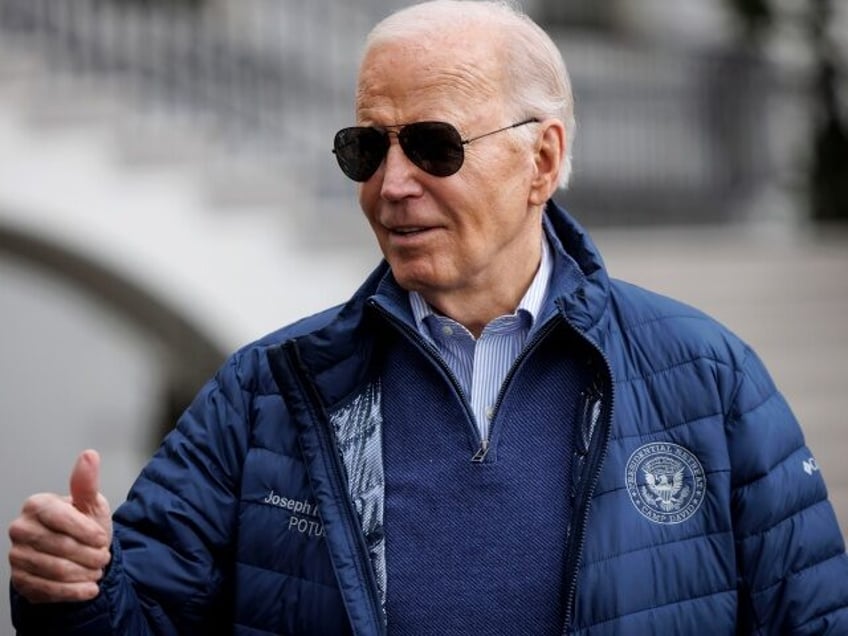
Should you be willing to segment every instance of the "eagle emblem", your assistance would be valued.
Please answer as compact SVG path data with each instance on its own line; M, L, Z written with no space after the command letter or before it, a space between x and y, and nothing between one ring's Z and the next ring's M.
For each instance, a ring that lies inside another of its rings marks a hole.
M643 445L633 453L627 463L626 474L627 489L633 504L640 513L651 521L662 524L679 524L694 515L703 501L706 487L705 473L698 459L688 449L676 444L660 442Z

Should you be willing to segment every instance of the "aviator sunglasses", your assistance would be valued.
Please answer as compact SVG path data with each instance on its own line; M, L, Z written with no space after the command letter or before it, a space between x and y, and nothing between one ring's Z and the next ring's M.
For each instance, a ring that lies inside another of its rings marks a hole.
M434 121L422 121L394 127L397 131L376 127L350 127L339 130L335 135L333 152L342 171L351 179L358 182L368 181L386 157L390 144L389 136L393 134L397 136L400 147L411 162L428 174L439 177L447 177L457 172L464 163L464 146L479 139L531 123L538 123L538 119L530 118L514 124L464 140L457 129L449 123Z

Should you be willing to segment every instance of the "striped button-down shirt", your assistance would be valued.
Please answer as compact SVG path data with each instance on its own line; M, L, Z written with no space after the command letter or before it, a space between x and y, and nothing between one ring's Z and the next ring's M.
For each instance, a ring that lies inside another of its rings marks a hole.
M422 335L433 343L458 381L473 411L482 441L488 441L490 421L493 417L497 398L507 374L523 348L541 310L547 292L552 265L548 241L543 238L541 263L530 286L521 300L515 313L498 317L486 324L478 340L462 325L446 316L435 313L421 295L414 291L409 294L411 306L418 329Z

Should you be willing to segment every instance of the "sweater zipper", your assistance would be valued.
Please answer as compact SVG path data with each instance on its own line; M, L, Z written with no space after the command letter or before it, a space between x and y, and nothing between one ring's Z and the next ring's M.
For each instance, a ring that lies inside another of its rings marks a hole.
M373 625L381 634L385 634L385 624L375 576L361 527L360 521L348 492L347 477L341 465L341 455L338 449L334 435L329 432L329 420L317 390L313 383L309 380L297 346L292 340L283 345L290 365L295 371L293 374L304 393L308 398L323 454L328 457L329 477L334 492L346 494L341 498L340 507L343 517L343 524L349 544L354 547L355 555L354 562L357 566L361 579L365 581L366 593L369 600ZM368 634L376 632L365 630Z
M493 412L496 413L499 411L507 389L513 378L525 361L533 352L550 332L554 329L556 322L556 317L553 317L540 327L521 351L513 364L508 371L500 388ZM486 439L478 452L471 461L482 462L489 450L489 440ZM489 430L489 437L491 437L491 427Z
M606 455L611 432L611 426L614 403L614 392L612 388L612 374L610 362L603 351L567 318L561 305L561 313L572 330L593 348L604 363L604 369L596 371L592 382L585 392L581 422L579 442L581 455L580 461L586 465L582 468L590 476L581 497L577 483L574 484L575 503L581 508L574 511L579 517L576 524L570 522L566 537L567 549L565 576L566 586L565 595L565 609L563 635L568 635L573 617L579 572L581 566L592 497L600 477L600 470ZM603 426L603 437L599 443L592 445L599 425ZM604 387L605 383L609 386L609 398L605 409L604 402Z
M476 424L476 419L467 400L463 395L460 383L456 376L450 368L444 361L435 346L424 338L418 331L410 327L381 306L372 299L367 303L409 339L420 351L432 358L438 367L448 379L465 412L466 418L471 424L480 448L472 456L471 461L475 463L482 463L489 451L489 438L483 439Z
M474 423L474 429L480 444L478 449L471 458L472 463L483 463L490 449L491 427L487 438L482 437L476 424L476 419L462 393L459 381L451 369L443 360L437 349L420 334L382 308L375 301L370 301L375 308L390 321L409 336L412 341L424 351L430 354L450 380L457 395L460 399L469 420ZM536 332L530 342L524 347L504 379L495 404L494 412L497 413L503 399L505 389L521 364L553 328L555 319L551 319Z

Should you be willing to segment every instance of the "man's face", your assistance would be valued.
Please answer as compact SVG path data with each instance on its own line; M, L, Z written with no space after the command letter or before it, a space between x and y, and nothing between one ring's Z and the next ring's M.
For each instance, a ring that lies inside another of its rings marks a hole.
M360 204L397 281L406 289L418 291L439 308L439 298L473 298L481 292L496 294L501 289L528 283L538 262L540 239L539 207L528 204L528 192L534 169L532 148L507 133L499 133L464 146L465 162L457 173L447 177L433 177L414 165L404 154L393 134L386 159L359 191ZM451 39L473 44L458 50L456 45L429 39L425 44L403 41L375 45L365 57L359 79L357 97L357 126L389 126L431 120L451 122L465 139L515 123L506 115L496 53L486 39L469 37Z

